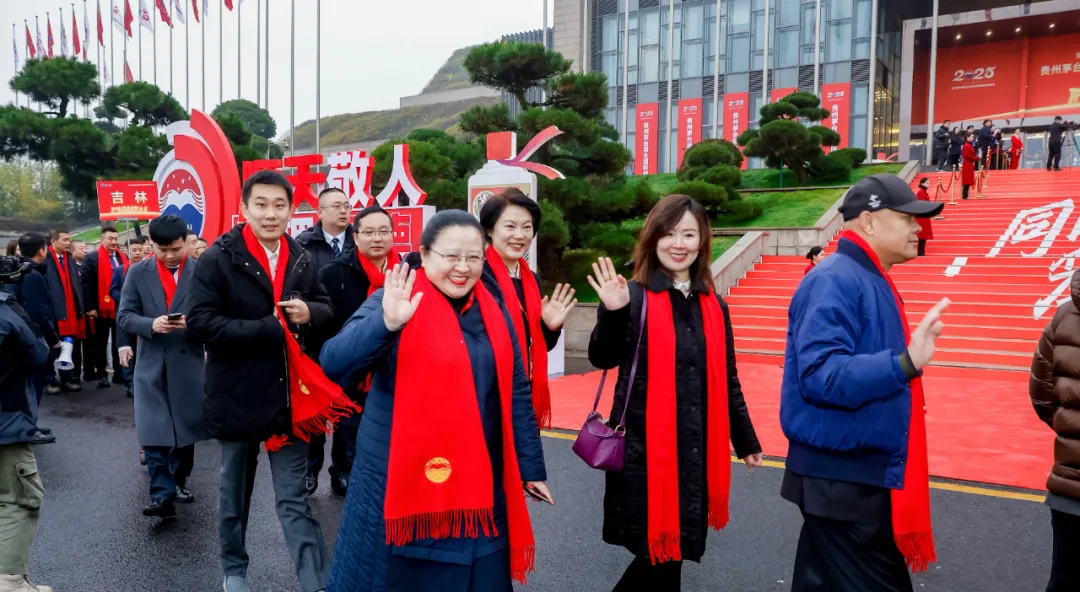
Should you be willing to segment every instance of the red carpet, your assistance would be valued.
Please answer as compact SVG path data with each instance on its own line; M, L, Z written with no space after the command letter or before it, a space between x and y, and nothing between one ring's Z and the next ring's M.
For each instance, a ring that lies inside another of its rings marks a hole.
M931 475L940 477L1043 490L1052 461L1053 432L1036 418L1028 399L1026 376L1018 373L992 372L975 379L942 376L934 368L926 375L925 384L928 401L928 426ZM753 422L766 456L786 456L787 442L779 426L779 389L783 370L776 364L749 363L739 360L739 374ZM593 372L589 374L566 376L553 381L551 386L554 428L576 430L580 428L592 404L601 373ZM610 409L616 374L613 370L609 375L600 409L606 418Z

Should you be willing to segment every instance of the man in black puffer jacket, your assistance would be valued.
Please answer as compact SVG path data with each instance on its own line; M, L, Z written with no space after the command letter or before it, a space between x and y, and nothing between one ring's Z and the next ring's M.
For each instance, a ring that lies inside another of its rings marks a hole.
M285 335L278 315L287 314L289 332L305 337L332 319L330 300L321 285L310 255L294 240L284 235L292 209L292 188L286 179L276 171L259 171L243 184L241 210L248 224L240 224L221 237L199 258L189 290L186 328L196 340L205 343L207 352L204 415L208 434L219 440L222 448L219 508L219 533L226 592L246 592L247 555L244 540L260 444L272 436L293 434L288 385ZM285 446L268 453L279 517L304 592L316 592L325 588L329 558L318 522L313 518L304 487L308 444L291 436ZM275 302L272 274L285 273L280 302ZM244 237L247 230L262 251L258 260L249 248ZM288 258L283 272L275 271L281 257ZM264 271L263 256L270 266Z

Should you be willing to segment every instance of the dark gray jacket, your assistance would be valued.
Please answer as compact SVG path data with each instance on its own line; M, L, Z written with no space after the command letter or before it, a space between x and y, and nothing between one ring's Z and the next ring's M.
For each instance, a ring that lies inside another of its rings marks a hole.
M35 427L33 408L36 404L36 397L30 383L31 375L47 362L50 353L40 333L11 293L0 290L0 445L27 442Z

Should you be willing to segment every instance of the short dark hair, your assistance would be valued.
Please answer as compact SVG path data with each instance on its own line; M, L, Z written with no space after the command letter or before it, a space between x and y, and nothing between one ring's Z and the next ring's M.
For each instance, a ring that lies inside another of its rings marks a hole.
M101 235L110 232L119 234L117 228L110 224L101 226Z
M943 121L943 125L947 125L946 126L950 123L951 123L951 120L946 119Z
M177 240L185 239L189 231L186 222L179 216L175 214L167 214L154 219L149 223L149 234L151 238L155 243L164 247L173 243Z
M969 130L973 130L975 126L973 124L969 124L966 129Z
M439 212L428 221L421 236L420 245L425 251L429 250L437 239L445 230L455 227L465 227L474 229L483 237L483 230L478 220L463 210L452 209Z
M250 199L253 185L269 185L281 187L286 191L287 198L291 203L293 195L293 189L291 185L284 175L275 170L260 170L255 173L244 182L242 188L242 203L247 204Z
M29 232L20 236L18 240L18 248L21 255L28 258L34 256L47 246L47 239L45 235L34 232Z
M492 197L482 207L478 216L486 238L490 236L501 216L509 206L517 206L526 210L531 216L534 228L534 232L538 232L541 219L541 211L538 204L523 193L519 188L509 188Z
M51 243L58 240L61 234L70 234L70 231L66 228L62 227L58 227L50 230L48 235Z
M185 240L189 237L194 235L195 237L198 234L193 231L189 227L185 234Z
M128 241L129 245L144 245L148 242L148 238L144 236L140 236L132 238Z
M813 246L809 251L806 256L807 259L812 261L818 255L823 252L823 248L820 246Z
M667 271L660 262L656 253L656 247L660 239L677 226L686 213L690 212L698 223L701 240L697 258L692 265L689 271L692 280L698 280L715 289L710 269L711 245L712 232L705 209L698 201L687 195L674 194L666 196L657 202L646 218L644 226L640 233L633 257L635 264L633 278L641 285L647 285L649 278L654 271Z
M922 177L919 181L919 183L917 183L921 186L924 182L929 182L929 178L927 177Z
M318 199L320 203L323 197L323 196L334 192L338 192L343 194L347 196L344 190L337 187L332 186L328 186L318 193Z
M15 239L10 239L6 246L6 255L11 256L15 255L18 251L19 247L19 241Z
M992 124L992 120L990 119L986 119L982 122L984 126L988 124Z
M1062 116L1059 115L1054 117L1054 121L1060 121L1063 119Z
M389 212L383 208L377 203L375 203L370 206L364 208L357 213L353 221L353 232L359 232L360 224L361 220L371 215L378 214L386 215L391 220L391 226L393 226L393 219Z

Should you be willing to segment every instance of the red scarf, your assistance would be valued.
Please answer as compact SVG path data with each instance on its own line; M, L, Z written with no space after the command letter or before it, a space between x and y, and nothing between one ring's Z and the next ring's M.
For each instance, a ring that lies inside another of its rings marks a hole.
M116 304L109 295L109 290L114 269L110 252L103 246L98 247L98 266L97 273L98 303L97 310L99 318L110 319L115 318L116 310ZM123 266L125 275L130 265L128 258L121 252L117 251Z
M517 292L507 267L493 246L489 246L486 252L486 259L493 272L502 293L513 323L522 355L532 383L533 404L539 428L551 428L551 407L547 366L547 347L532 347L537 341L543 341L542 316L542 302L539 288L533 275L528 268L522 269L523 262L518 262L525 300L524 306L520 303ZM529 321L529 332L532 344L526 339L525 320Z
M646 465L648 510L647 529L649 553L653 564L681 560L676 383L675 364L676 337L670 296L667 291L656 293L646 290L648 300L647 337L648 369L646 407ZM708 525L716 531L727 525L731 464L729 460L728 382L725 320L716 295L710 290L708 294L698 294L706 344L707 395L706 408L708 412L705 449L708 504Z
M393 265L400 263L401 259L397 252L392 249L388 252L385 264L385 270L380 270L365 256L357 248L357 254L359 262L369 282L369 288L367 294L370 297L374 292L383 287L385 280L385 275L386 271L392 269Z
M156 259L158 275L164 291L166 302L166 310L169 310L173 301L177 287L177 279L180 275L187 258L185 254L177 269L175 277L161 259Z
M74 337L78 336L79 321L77 317L73 292L73 287L66 258L62 263L51 245L48 249L49 254L52 258L58 273L62 287L65 304L65 319L58 319L58 334L62 337Z
M329 433L332 429L332 423L360 409L346 397L339 386L328 379L316 363L303 354L299 344L287 326L286 315L279 311L278 318L284 330L290 405L293 435L305 442L310 441L310 436ZM286 238L282 235L278 248L278 259L275 272L271 274L267 255L262 245L255 236L249 224L244 224L242 231L245 247L272 281L274 305L282 300L283 291L289 256L289 247ZM270 438L265 445L268 452L273 452L285 444L286 436Z
M921 377L910 380L911 406L907 461L905 465L904 489L891 489L892 521L895 541L907 564L914 572L926 571L928 563L936 561L931 522L928 465L928 455L925 418L925 400ZM863 250L889 284L895 300L904 332L905 342L910 342L910 332L903 302L896 287L873 250L857 233L845 230L839 236L850 241Z
M414 293L425 294L412 319L405 326L399 338L392 424L384 513L387 543L401 546L418 539L497 535L493 514L493 476L479 411L471 362L462 338L457 312L420 269L416 271ZM480 309L494 355L501 410L503 477L509 533L512 578L524 583L527 572L533 571L535 545L516 455L512 415L514 351L502 308L480 282L472 293ZM432 348L432 335L439 335L443 347ZM434 394L432 379L437 380L439 393Z

